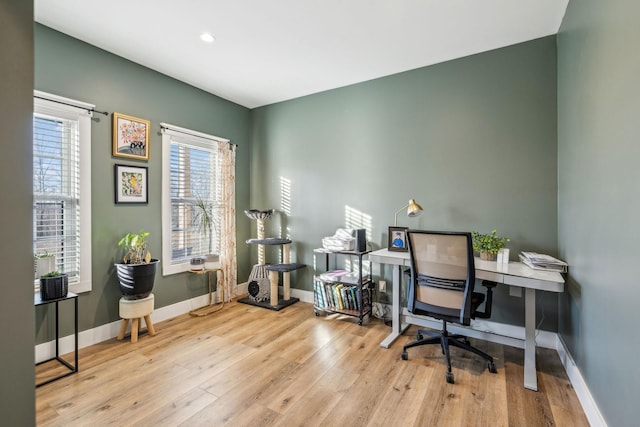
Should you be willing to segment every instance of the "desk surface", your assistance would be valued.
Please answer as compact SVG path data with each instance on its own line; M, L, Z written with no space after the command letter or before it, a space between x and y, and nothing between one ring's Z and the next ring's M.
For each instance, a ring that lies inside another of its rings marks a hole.
M476 257L474 261L477 279L484 279L516 286L526 287L555 292L563 292L564 288L564 278L560 273L533 269L520 262L511 262L507 265L499 265L494 261L486 261ZM408 252L389 251L386 247L369 253L369 259L374 262L379 263L406 266L410 266L410 256Z

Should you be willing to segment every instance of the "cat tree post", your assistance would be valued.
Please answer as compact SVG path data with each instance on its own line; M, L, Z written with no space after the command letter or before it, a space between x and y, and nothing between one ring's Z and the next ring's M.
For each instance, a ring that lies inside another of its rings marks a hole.
M264 218L259 218L256 220L257 226L257 238L262 241L265 237ZM262 244L258 244L258 265L265 265L265 246Z

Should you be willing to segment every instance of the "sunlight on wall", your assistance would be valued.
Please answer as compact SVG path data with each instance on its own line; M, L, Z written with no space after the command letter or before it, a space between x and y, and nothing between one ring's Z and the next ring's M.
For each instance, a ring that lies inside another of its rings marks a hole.
M286 217L290 216L292 212L291 209L291 192L292 182L291 180L281 176L280 179L280 211L284 214L280 218L280 223L278 231L278 235L280 238L284 238L292 240L291 235L291 230L286 223ZM295 248L292 244L292 250L291 254L292 260L295 259ZM279 257L278 261L279 263L283 262L282 257L282 251L279 251Z
M366 238L367 242L371 241L372 231L372 217L369 215L347 205L345 205L345 227L351 229L366 229ZM350 270L357 268L357 260L353 260L353 266L351 260L345 262L345 269ZM363 274L368 274L370 271L370 262L363 262Z
M345 204L345 227L351 229L366 229L366 237L367 241L371 241L372 218L371 216L360 211Z
M280 197L281 195L280 210L286 215L291 215L291 180L280 176Z

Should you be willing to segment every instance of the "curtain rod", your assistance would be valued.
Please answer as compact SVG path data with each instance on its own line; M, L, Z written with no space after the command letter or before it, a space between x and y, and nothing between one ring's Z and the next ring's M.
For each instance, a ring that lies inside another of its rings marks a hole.
M34 98L40 99L48 101L65 105L80 109L85 110L92 113L98 113L107 116L110 114L107 112L99 111L92 108L83 107L69 103L68 103L58 100L45 97L34 95Z
M191 136L194 136L207 139L212 139L219 142L225 142L229 145L230 149L237 148L237 144L233 143L225 138L215 137L211 135L207 135L196 131L189 131L188 129L184 129L177 126L171 125L164 123L160 123L161 130L171 130L169 131L180 133Z

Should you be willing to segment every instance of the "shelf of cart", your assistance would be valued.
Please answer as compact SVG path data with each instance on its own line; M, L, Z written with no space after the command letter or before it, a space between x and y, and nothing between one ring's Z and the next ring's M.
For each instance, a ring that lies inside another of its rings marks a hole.
M330 313L340 314L355 317L363 317L368 314L370 314L370 309L363 310L361 314L359 310L336 309L325 307L320 307L314 306L314 310Z
M358 285L357 281L346 280L343 278L328 278L328 276L322 274L313 276L314 280L326 283L342 284L346 286L356 286ZM366 277L368 278L363 278L361 284L363 288L368 286L373 283L372 278Z
M312 250L314 253L323 254L339 254L356 256L363 255L367 254L371 252L371 250L361 251L353 251L333 250L321 248L317 248Z

